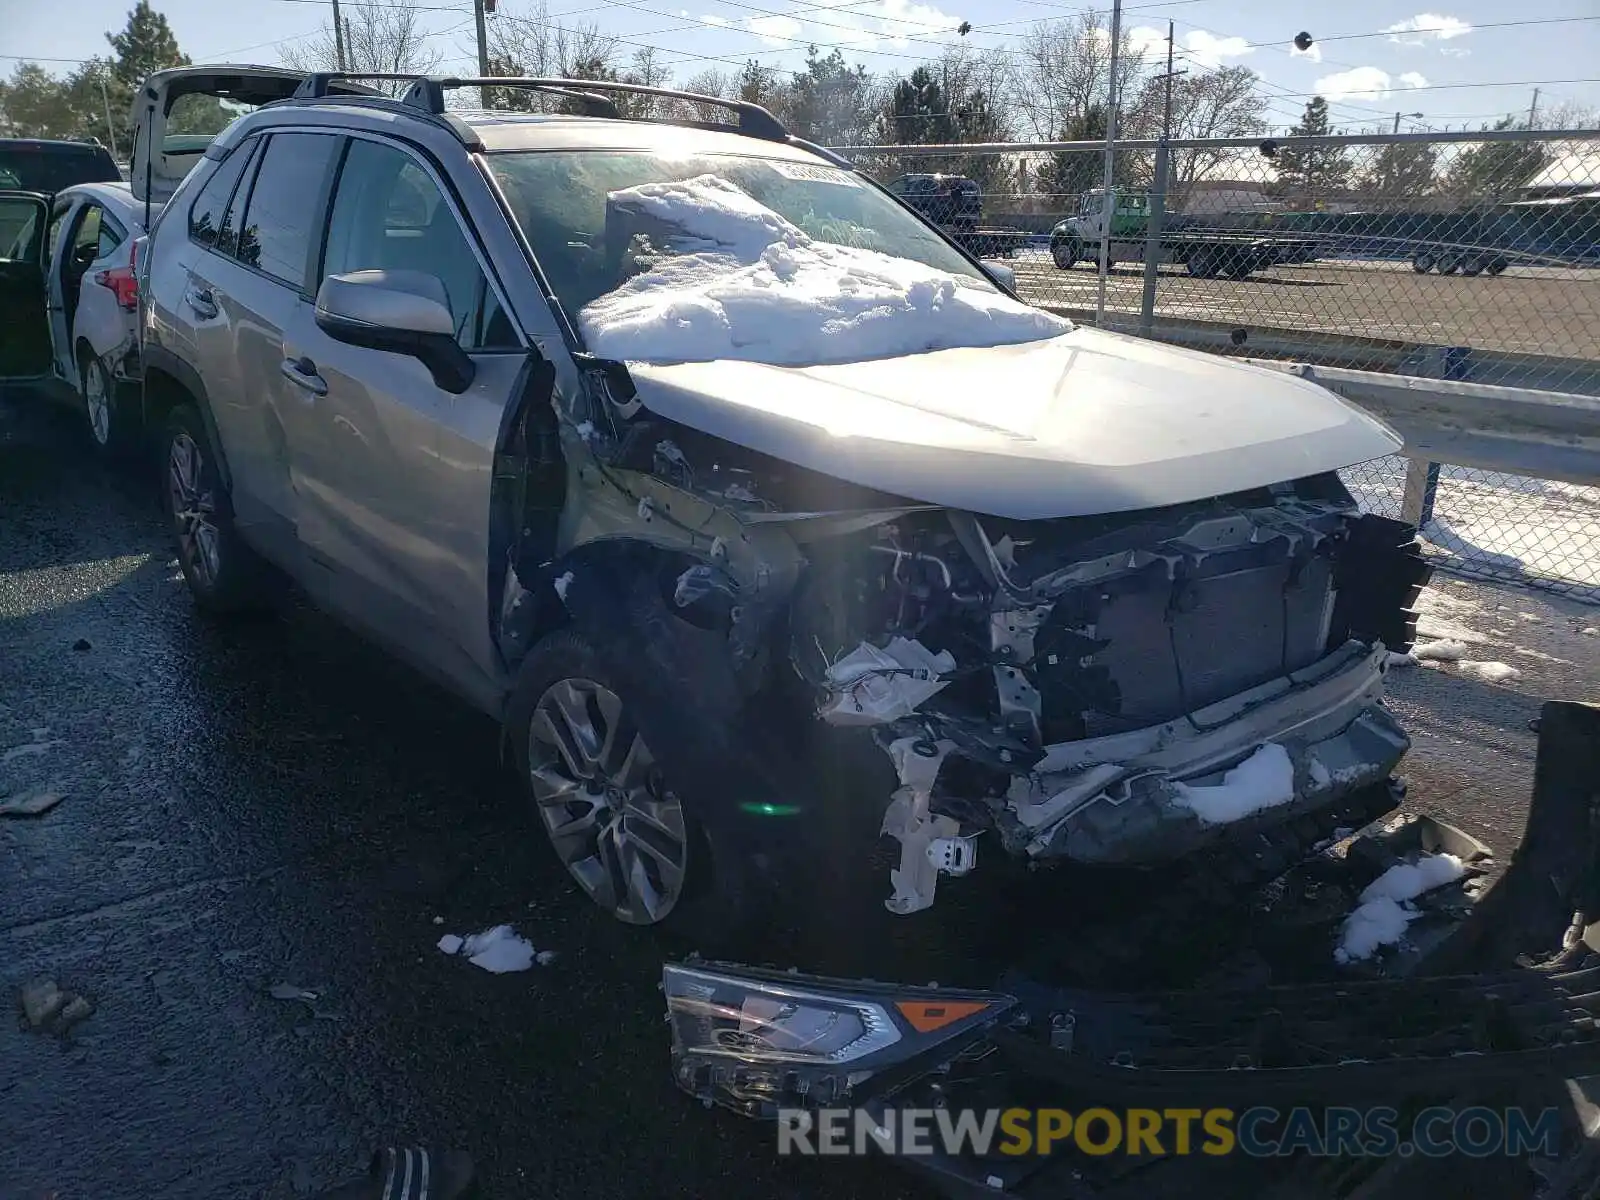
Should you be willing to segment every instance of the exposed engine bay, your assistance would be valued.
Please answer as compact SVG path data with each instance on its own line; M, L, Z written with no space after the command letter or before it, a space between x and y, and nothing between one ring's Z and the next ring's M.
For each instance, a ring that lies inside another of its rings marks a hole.
M932 905L939 875L972 871L985 832L1009 854L1035 862L1149 864L1178 859L1237 821L1283 822L1386 780L1410 743L1380 700L1390 653L1410 648L1415 624L1411 607L1428 574L1407 525L1361 513L1334 472L1160 509L1044 520L1005 519L909 500L838 480L654 417L621 393L626 378L597 370L588 410L560 414L559 449L571 472L550 460L543 469L568 485L549 505L558 547L637 538L672 552L684 565L669 590L669 608L703 628L720 628L748 703L791 703L796 689L771 687L776 672L793 671L812 705L787 717L818 720L877 742L900 782L885 802L882 830L901 844L887 907L908 914ZM517 568L508 571L501 640L513 639Z

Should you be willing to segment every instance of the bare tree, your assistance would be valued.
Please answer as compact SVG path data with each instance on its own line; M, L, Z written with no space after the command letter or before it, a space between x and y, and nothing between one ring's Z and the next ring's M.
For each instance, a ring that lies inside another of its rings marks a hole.
M441 54L428 46L429 31L424 28L424 9L408 0L387 0L370 2L347 0L342 7L345 70L354 73L368 71L385 74L426 74L435 71L442 60ZM331 21L310 38L281 52L284 63L301 70L336 70L339 64L338 45ZM384 88L393 94L403 90L403 85L391 84Z
M488 41L491 74L554 78L616 79L617 39L604 34L592 23L559 24L552 20L544 0L521 14L503 6L489 24ZM537 111L560 107L533 93L499 89L491 103L495 107Z
M1037 24L1018 52L1012 65L1011 100L1033 136L1042 140L1055 140L1063 129L1082 126L1094 110L1107 108L1111 71L1111 40L1103 13L1087 10L1069 18ZM1135 48L1127 31L1123 32L1118 53L1117 79L1120 111L1126 109L1126 101L1145 72L1144 50Z
M1195 72L1173 80L1171 136L1178 139L1196 139L1250 137L1266 131L1266 98L1258 89L1259 77L1250 69L1236 64L1216 70ZM1237 150L1184 148L1172 150L1169 171L1169 189L1178 204L1192 185L1239 158ZM1123 131L1129 137L1158 137L1163 129L1166 82L1158 77L1145 80L1138 94L1124 110ZM1141 154L1141 173L1153 172L1153 160Z

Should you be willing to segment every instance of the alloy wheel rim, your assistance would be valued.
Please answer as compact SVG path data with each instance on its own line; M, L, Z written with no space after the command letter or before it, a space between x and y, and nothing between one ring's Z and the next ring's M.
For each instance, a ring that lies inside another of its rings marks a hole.
M666 918L680 899L686 874L687 840L681 800L665 786L661 772L643 738L615 693L593 680L567 677L552 684L540 697L530 722L528 750L529 777L535 803L558 857L594 903L629 924L654 924Z
M110 408L100 370L91 364L84 370L84 396L91 433L97 443L102 446L108 444L110 427Z
M203 585L214 584L218 574L220 553L214 493L205 485L203 457L197 443L186 433L180 433L172 439L169 455L168 485L172 511L184 560Z

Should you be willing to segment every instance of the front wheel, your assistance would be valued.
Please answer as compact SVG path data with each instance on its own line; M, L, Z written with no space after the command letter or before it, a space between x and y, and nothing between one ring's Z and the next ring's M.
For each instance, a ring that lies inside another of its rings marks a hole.
M1412 263L1414 272L1421 274L1426 274L1433 270L1436 264L1435 256L1430 253L1419 253L1414 258Z
M1056 269L1067 270L1073 267L1081 255L1079 243L1074 239L1069 239L1052 243L1051 252Z
M273 579L270 569L241 539L235 527L230 499L221 481L216 451L197 407L183 403L172 410L167 419L162 494L176 536L179 566L196 604L204 610L221 613L264 607L270 602Z
M684 764L707 756L683 740L698 736L672 707L683 702L689 690L673 694L672 681L653 680L591 633L571 627L550 633L530 651L522 666L507 714L506 730L525 786L555 856L584 895L598 908L624 924L653 926L704 945L727 945L750 926L755 908L739 847L703 819L706 779Z
M1441 258L1438 266L1439 272L1443 275L1455 275L1461 268L1461 259L1459 255L1452 253L1446 253Z

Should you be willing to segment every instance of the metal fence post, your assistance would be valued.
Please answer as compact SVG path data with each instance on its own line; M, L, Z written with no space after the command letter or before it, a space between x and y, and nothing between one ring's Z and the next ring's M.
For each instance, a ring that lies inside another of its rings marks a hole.
M1170 154L1167 142L1164 137L1155 151L1154 188L1147 227L1140 325L1141 336L1152 336L1158 276L1158 261L1160 253L1160 241L1164 220Z
M1440 463L1408 457L1401 509L1401 519L1419 530L1433 520L1436 496L1440 473Z

